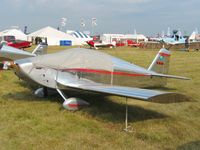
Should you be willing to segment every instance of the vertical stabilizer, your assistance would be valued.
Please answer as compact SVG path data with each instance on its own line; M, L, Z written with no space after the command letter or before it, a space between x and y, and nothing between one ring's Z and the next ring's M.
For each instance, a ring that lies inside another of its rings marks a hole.
M164 48L162 48L158 53L150 66L149 66L148 70L153 71L158 73L167 74L169 69L169 63L170 55L170 51Z

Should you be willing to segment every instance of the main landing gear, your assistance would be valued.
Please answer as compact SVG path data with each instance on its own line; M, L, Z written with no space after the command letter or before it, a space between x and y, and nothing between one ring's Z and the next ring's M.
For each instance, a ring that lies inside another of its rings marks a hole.
M85 106L88 106L89 104L89 103L79 98L75 98L75 97L68 98L60 89L55 89L57 90L50 89L46 87L41 88L37 89L34 93L37 97L43 98L54 94L59 93L60 96L64 99L63 106L66 109L71 111L75 111L80 109L81 108Z

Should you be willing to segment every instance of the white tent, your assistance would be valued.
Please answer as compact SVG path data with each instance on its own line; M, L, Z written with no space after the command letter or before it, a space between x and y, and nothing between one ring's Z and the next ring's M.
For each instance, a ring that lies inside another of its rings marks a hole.
M87 41L93 40L94 39L89 36L89 35L82 32L70 30L67 30L67 34L69 34L73 36L80 44L86 44Z
M112 43L113 41L117 41L125 39L125 38L124 34L104 34L100 36L100 40L103 42L108 43Z
M79 45L79 44L74 37L70 35L60 31L54 28L48 26L44 28L43 28L28 35L28 39L31 40L32 40L32 38L40 37L41 38L47 38L47 41L48 45L60 45L60 41L71 41L72 43L72 45Z
M107 42L110 43L114 41L121 41L130 39L139 41L143 41L145 42L149 40L143 35L141 34L102 34L104 35L100 35L102 36L100 37L103 42Z
M14 37L18 40L25 40L26 42L27 38L27 34L26 36L21 30L15 29L7 29L9 30L5 30L1 32L0 31L0 36L16 36Z

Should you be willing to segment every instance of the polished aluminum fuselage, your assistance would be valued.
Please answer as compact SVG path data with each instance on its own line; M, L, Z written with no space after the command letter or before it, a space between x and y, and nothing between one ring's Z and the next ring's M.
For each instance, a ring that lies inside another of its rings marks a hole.
M16 73L21 79L31 82L29 81L35 82L43 86L51 88L59 88L57 87L61 85L57 83L75 84L84 82L84 84L88 84L93 83L91 84L100 83L110 85L114 85L132 87L153 87L164 86L166 83L166 78L151 76L154 72L150 71L146 69L127 62L118 58L112 57L113 65L113 71L109 71L96 69L86 68L66 68L62 69L47 67L49 66L38 66L33 63L33 58L28 58L15 61L18 66L18 69L16 69ZM67 87L58 87L60 88L65 88Z

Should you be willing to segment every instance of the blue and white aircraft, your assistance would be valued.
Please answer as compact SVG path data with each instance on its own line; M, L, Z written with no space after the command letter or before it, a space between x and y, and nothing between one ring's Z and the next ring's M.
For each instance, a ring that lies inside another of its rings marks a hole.
M166 36L157 38L153 38L153 40L163 43L165 43L169 45L173 45L184 44L188 43L188 39L182 36L180 31L176 30L174 30L173 33L174 34L170 36Z

